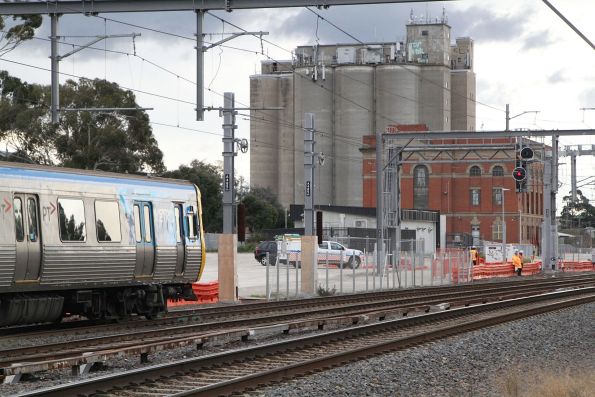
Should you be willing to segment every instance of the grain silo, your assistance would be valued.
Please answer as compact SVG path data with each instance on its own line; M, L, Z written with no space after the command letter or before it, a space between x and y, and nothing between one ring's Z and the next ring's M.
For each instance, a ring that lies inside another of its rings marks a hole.
M379 131L384 132L387 126L397 124L426 124L430 130L449 130L451 126L467 130L475 130L475 75L473 71L473 41L468 38L457 38L455 46L450 44L450 28L444 15L439 19L411 19L407 26L407 41L298 46L293 59L284 63L284 69L271 67L276 63L263 62L263 74L250 77L264 81L252 85L251 106L271 106L284 107L282 111L266 113L276 126L272 128L254 117L251 122L251 185L268 186L277 194L282 205L304 204L304 134L302 128L304 113L315 113L316 152L325 154L324 166L315 165L315 204L322 205L362 206L363 202L363 137ZM278 79L275 87L266 80L268 75L276 75ZM278 147L273 154L272 146Z
M374 129L373 121L374 107L374 68L366 65L338 65L335 69L335 131L333 151L330 153L335 160L333 164L333 171L335 187L335 202L340 202L348 206L360 206L363 200L362 183L351 183L361 179L362 159L360 150L362 136L370 134Z
M313 80L314 67L310 68L295 68L295 124L298 128L294 136L296 151L296 157L294 165L295 173L295 184L301 188L296 190L295 202L304 203L304 190L303 186L304 176L303 154L304 142L303 121L305 113L314 113L315 138L316 142L315 152L331 153L333 146L333 73L331 69L326 69L323 76L321 70L317 81ZM327 204L333 202L332 165L334 160L327 157L324 166L315 168L315 179L314 192L317 202Z
M394 65L378 65L376 68L376 94L377 98L376 119L376 127L383 132L388 124L414 124L419 122L419 88L420 84L419 73L419 67L414 65Z

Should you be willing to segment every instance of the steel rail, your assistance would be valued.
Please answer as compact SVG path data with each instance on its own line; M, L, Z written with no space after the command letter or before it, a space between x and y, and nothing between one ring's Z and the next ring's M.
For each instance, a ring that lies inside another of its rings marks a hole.
M150 320L135 319L122 323L115 323L111 321L107 324L101 324L94 322L89 326L89 322L81 321L75 323L81 323L80 327L70 323L66 326L62 323L55 325L55 329L50 324L0 328L0 343L16 334L19 338L25 336L40 338L50 336L58 330L62 336L65 331L71 331L78 334L86 334L112 330L137 329L143 327L160 327L200 321L206 321L216 315L227 317L234 314L255 311L262 313L267 311L272 312L280 308L287 309L294 307L307 307L323 305L330 305L334 303L346 304L359 301L366 302L391 298L394 299L435 294L440 292L474 290L480 285L484 288L491 289L509 286L511 281L480 280L472 283L446 286L432 286L410 289L398 289L370 292L363 292L325 297L317 297L253 303L255 302L203 308L204 307L170 311L166 317ZM550 279L524 279L513 281L519 285L530 285L543 282ZM595 276L573 275L560 277L556 280L573 279L589 279ZM44 331L39 331L40 327Z
M257 387L267 383L301 375L378 354L506 322L571 306L595 301L595 286L587 289L564 291L435 313L325 333L272 344L211 355L143 369L40 390L24 394L24 396L114 395L140 395L151 391L157 394L180 396L211 396L235 393L247 388ZM205 374L204 382L199 378ZM449 320L455 324L446 324Z
M428 311L432 305L447 304L452 307L464 305L483 303L547 291L562 287L592 284L595 280L591 278L586 280L554 280L531 285L508 285L486 290L485 288L465 291L453 290L449 292L420 297L416 296L398 299L386 299L363 303L349 303L349 306L334 306L317 309L305 308L287 313L275 313L271 315L262 315L255 316L255 312L247 313L250 317L188 325L170 327L163 329L147 331L136 331L51 344L37 345L4 350L0 350L0 368L6 368L17 362L36 362L54 360L60 360L60 365L66 365L66 358L80 355L89 351L110 350L117 354L116 350L125 350L138 351L132 347L152 343L161 343L165 346L175 347L174 340L180 341L184 338L194 339L210 331L227 329L234 332L240 327L255 327L278 324L285 321L299 322L299 320L332 318L364 315L382 311L399 312L404 316L413 311Z

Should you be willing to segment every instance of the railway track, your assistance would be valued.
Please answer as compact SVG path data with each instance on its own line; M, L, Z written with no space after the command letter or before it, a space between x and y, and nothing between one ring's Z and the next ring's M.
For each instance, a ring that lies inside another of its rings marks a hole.
M23 396L114 396L214 396L235 393L273 382L322 370L364 358L433 341L473 330L491 326L518 319L595 301L595 287L567 290L454 309L367 325L255 347L216 354L94 379L28 393Z
M333 303L325 303L323 299L317 299L318 308L300 305L299 301L291 302L290 309L281 307L271 313L255 315L254 310L244 313L245 317L176 326L154 330L139 330L107 336L91 337L71 341L0 350L0 374L14 381L19 374L71 367L84 373L93 363L109 361L111 357L126 355L138 355L143 363L147 362L150 353L192 345L199 347L211 341L248 339L258 327L271 328L287 333L294 329L325 329L370 321L378 321L405 316L412 312L427 312L434 306L442 309L503 300L538 294L560 288L593 286L595 277L572 277L533 283L509 283L505 285L475 285L475 288L427 291L420 297L411 296L391 299L389 292L381 301L381 295L375 294L377 301L367 302L345 300L341 306L335 299ZM236 310L240 307L230 307Z
M198 323L224 321L245 317L249 318L256 313L278 313L283 310L288 311L325 306L332 307L336 305L340 306L360 302L372 302L381 300L431 296L442 292L456 294L484 287L485 292L511 287L512 281L499 282L489 281L487 282L453 286L430 287L402 290L392 290L314 298L233 305L194 308L183 310L171 311L166 317L151 320L135 319L131 321L119 322L77 321L64 323L0 328L0 349L4 346L14 343L15 335L20 343L25 339L32 340L51 337L57 335L61 338L83 338L90 334L97 335L116 335L127 330L152 329ZM562 277L555 279L526 279L514 281L515 285L531 285L544 282L581 279L588 280L593 276L581 276Z

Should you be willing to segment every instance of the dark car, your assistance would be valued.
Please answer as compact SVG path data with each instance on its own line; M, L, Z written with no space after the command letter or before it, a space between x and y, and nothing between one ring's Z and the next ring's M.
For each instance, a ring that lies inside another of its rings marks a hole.
M255 259L259 262L264 266L268 265L267 264L267 251L269 254L269 258L270 264L274 266L276 262L277 252L277 245L276 241L263 241L258 244L255 249L254 254Z

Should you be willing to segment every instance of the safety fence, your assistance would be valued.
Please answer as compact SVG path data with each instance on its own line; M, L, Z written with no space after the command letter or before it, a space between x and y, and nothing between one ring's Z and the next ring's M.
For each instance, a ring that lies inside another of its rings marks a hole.
M595 264L590 261L562 261L559 267L561 271L570 272L595 271Z
M184 305L200 303L198 304L214 303L218 302L219 292L219 281L210 281L212 282L198 283L193 283L192 288L194 293L198 299L197 301L187 301L183 300L175 301L168 298L167 305L169 307L184 306Z

